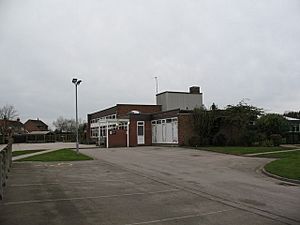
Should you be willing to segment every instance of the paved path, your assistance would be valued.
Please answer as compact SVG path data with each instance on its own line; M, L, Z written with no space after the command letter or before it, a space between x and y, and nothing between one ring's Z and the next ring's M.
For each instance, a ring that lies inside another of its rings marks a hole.
M300 151L300 149L292 149L288 150L274 151L268 152L254 153L249 154L245 154L245 156L258 156L262 155L273 154L285 152L289 152Z
M72 149L76 149L75 144L76 143L68 143L60 142L57 142L53 143L36 143L32 144L32 143L13 144L13 151L22 150L45 150L43 151L35 152L33 153L16 156L11 159L14 161L32 156L38 155L50 152L55 151L59 149L67 148ZM80 149L84 149L99 148L94 145L86 145L80 144L79 147Z
M81 151L98 159L92 161L45 163L33 162L14 163L8 181L8 185L5 189L4 201L0 201L0 225L17 225L21 224L32 225L41 224L54 225L137 225L141 224L154 225L213 225L217 224L224 225L264 225L299 224L300 191L298 186L290 186L256 172L258 167L271 160L254 158L233 156L201 151L177 148L149 147L139 148L101 149L85 149Z
M13 151L18 150L45 150L53 149L72 148L76 148L76 143L70 142L55 142L53 143L14 143L13 146ZM81 148L94 148L97 146L93 145L89 145L81 144L78 146Z
M18 155L20 156L14 156L12 159L12 161L17 161L17 160L33 156L43 154L54 151L58 150L56 149L48 149L50 150L45 150L41 151L28 154Z

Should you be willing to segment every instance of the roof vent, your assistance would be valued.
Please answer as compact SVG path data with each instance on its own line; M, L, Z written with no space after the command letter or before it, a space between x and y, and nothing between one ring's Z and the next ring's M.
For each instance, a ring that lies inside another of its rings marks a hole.
M133 110L129 113L136 114L140 114L140 111L136 110Z

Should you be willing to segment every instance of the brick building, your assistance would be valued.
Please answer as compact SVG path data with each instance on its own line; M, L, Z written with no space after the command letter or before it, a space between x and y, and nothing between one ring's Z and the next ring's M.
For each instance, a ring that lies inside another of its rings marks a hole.
M0 135L2 135L8 132L11 132L12 135L18 134L22 134L26 133L26 131L24 127L24 124L20 121L19 117L17 120L14 120L0 119Z
M156 95L157 105L118 104L110 108L104 109L100 111L88 114L88 138L93 140L108 147L119 147L145 145L160 144L186 145L193 134L193 124L192 110L196 107L202 106L202 94L200 91L199 87L191 87L189 92L163 92Z

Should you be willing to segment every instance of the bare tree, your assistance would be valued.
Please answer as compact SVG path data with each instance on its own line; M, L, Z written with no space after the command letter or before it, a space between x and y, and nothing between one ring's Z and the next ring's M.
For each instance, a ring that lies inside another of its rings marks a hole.
M16 118L18 115L17 111L13 105L6 105L0 108L0 119L5 119L12 120L16 119Z
M75 132L76 130L76 124L74 119L68 119L61 116L57 119L57 120L53 122L54 127L55 125L56 130L60 131L61 132Z

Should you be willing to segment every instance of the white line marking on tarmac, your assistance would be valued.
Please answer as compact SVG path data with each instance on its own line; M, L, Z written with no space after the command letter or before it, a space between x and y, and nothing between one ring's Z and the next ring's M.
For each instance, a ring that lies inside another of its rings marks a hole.
M223 210L210 212L206 213L199 214L195 214L183 216L173 217L168 218L160 219L149 221L138 222L134 223L126 224L124 225L140 225L145 224L158 223L170 221L177 220L193 218L197 217L201 217L203 216L217 214L230 211L237 210L235 209L226 209L228 210Z
M163 193L180 191L180 189L169 189L165 190L150 192L140 192L124 194L114 195L93 196L87 197L68 198L53 199L35 200L22 201L8 202L1 204L4 205L12 205L25 204L40 203L51 202L66 201L81 200L90 199L109 198L119 197L130 196L140 195L153 194Z
M228 209L226 210L222 210L216 211L205 213L199 214L195 214L183 216L173 217L161 219L149 221L139 222L127 224L124 225L139 225L153 223L157 223L170 221L177 220L193 218L198 217L209 215L211 215L235 210L236 209Z
M95 180L96 181L85 181L79 182L81 181L73 182L61 182L45 183L39 183L23 184L14 184L8 186L10 187L18 187L35 186L41 186L56 185L73 184L80 184L89 183L93 183L100 182ZM122 182L126 181L126 179L120 180L115 180L111 179L113 180L101 180L101 182Z

